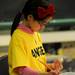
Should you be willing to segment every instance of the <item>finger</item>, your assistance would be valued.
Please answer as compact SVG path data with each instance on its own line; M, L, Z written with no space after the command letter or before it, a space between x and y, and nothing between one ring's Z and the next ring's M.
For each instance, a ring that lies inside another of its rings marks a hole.
M50 71L56 75L59 75L59 72L56 70L52 70Z
M61 62L55 61L54 64L55 64L55 68L59 68L57 69L61 70L63 69L63 66Z

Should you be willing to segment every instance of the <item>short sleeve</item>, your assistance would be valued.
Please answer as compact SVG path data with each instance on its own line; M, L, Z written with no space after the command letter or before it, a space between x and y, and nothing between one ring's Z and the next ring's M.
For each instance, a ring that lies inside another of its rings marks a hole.
M11 41L11 45L9 46L11 46L10 51L11 49L11 60L12 64L10 65L12 65L12 69L13 69L17 67L24 66L29 66L29 60L26 47L25 46L23 38L19 36L16 35L12 37Z

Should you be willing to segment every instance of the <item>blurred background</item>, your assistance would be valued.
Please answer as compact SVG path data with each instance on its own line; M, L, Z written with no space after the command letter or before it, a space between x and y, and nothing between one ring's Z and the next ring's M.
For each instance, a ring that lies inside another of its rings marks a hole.
M43 40L43 45L46 51L47 58L47 62L49 63L56 59L61 59L62 62L64 66L63 72L75 72L75 0L50 0L48 1L54 2L56 7L56 11L54 19L50 22L44 30L40 32L42 36ZM6 66L7 67L5 63L7 63L8 45L11 37L10 36L10 29L14 18L17 12L22 10L23 7L26 1L27 0L0 0L0 64L3 65L1 64L5 65L4 67ZM3 73L2 70L0 74ZM1 71L1 67L0 65L0 69Z

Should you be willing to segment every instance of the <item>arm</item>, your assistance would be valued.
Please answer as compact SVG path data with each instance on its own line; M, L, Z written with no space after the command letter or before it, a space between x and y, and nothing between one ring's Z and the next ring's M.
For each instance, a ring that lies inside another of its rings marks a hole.
M13 70L19 75L37 75L39 74L35 71L27 67L18 67Z
M49 72L50 73L46 72L44 73L40 73L31 69L32 68L24 67L19 67L18 69L17 67L14 71L19 75L57 75L55 73Z

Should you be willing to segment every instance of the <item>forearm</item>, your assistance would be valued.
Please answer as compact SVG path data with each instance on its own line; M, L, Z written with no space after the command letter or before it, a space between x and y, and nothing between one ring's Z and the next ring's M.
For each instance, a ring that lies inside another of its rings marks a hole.
M20 67L22 68L16 68L16 73L19 75L53 75L47 72L41 73L33 70L27 67L26 68Z
M18 75L39 75L38 72L35 71L27 67L18 67L20 68L16 68L15 71Z

